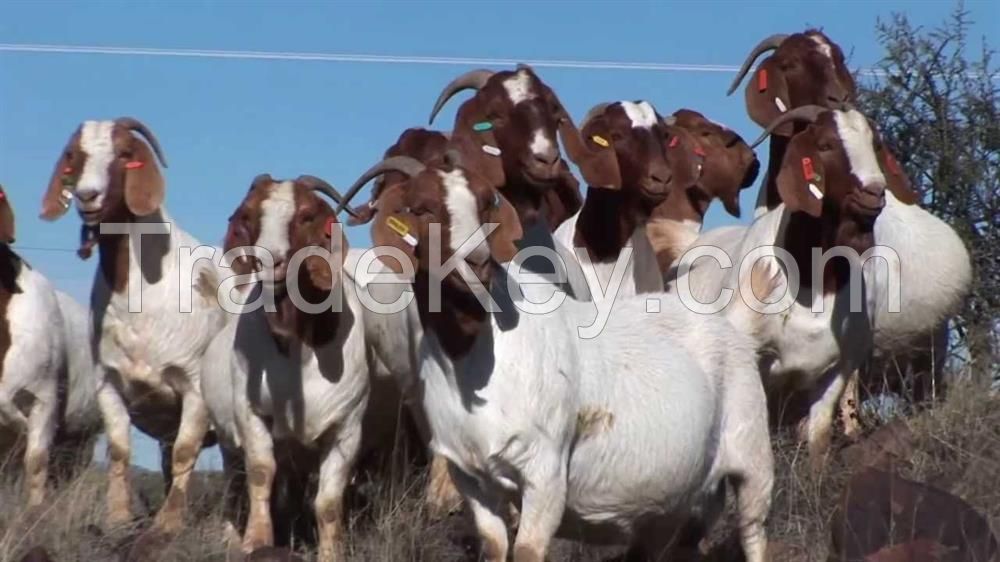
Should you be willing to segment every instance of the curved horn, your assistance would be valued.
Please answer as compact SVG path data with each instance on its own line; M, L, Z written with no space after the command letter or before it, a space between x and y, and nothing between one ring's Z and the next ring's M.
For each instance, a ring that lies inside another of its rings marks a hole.
M361 175L349 189L343 199L335 210L335 214L338 214L345 209L350 201L361 189L366 184L374 178L390 171L396 171L411 177L418 175L426 169L426 166L418 160L409 156L394 156L385 159L373 166Z
M756 45L744 62L736 77L727 91L727 96L733 93L746 75L751 66L760 55L767 51L777 49L789 35L787 34L775 34L766 38Z
M115 120L115 123L133 131L140 133L151 146L159 161L162 167L166 168L167 164L161 148L155 135L140 121L132 117L121 117Z
M435 117L444 105L452 96L461 91L467 89L480 90L495 72L485 69L478 69L470 71L459 76L450 82L443 90L435 103L428 122L432 124Z
M604 112L608 106L613 104L610 102L604 102L596 105L591 108L580 123L578 127L581 131L586 127L590 120L596 117Z
M815 122L818 117L830 109L816 105L807 105L795 108L787 112L782 114L770 123L765 130L749 147L754 148L762 142L778 127L790 121L804 121Z
M302 184L308 189L321 193L328 197L339 205L344 201L343 195L330 184L323 179L310 175L300 175L295 181ZM344 206L347 213L356 218L359 216L358 213L348 206Z

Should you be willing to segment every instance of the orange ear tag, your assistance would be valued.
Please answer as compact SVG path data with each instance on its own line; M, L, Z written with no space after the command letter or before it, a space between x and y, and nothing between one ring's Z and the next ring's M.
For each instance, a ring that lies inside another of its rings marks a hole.
M403 221L391 215L387 220L386 223L388 227L402 238L405 242L414 247L417 245L417 240L409 232L409 226Z
M128 169L136 169L141 168L144 166L144 162L140 161L130 161L125 164L125 168Z
M759 92L763 92L767 90L767 69L761 69L758 73L758 88Z

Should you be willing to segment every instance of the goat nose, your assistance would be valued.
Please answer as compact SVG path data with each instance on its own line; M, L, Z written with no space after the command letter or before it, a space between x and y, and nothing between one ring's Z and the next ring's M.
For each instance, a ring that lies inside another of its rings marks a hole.
M80 202L87 203L93 201L99 194L97 190L87 189L82 189L76 191L75 195Z
M546 166L551 166L556 164L559 158L559 153L554 151L549 151L541 153L534 153L534 159L539 163Z

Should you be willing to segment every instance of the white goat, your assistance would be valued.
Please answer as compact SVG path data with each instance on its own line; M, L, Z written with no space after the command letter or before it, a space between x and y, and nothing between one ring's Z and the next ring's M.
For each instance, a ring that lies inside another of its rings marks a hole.
M42 217L50 221L62 216L74 197L85 226L81 255L87 256L94 245L99 245L100 257L91 296L92 340L96 358L105 371L97 393L110 453L107 523L114 525L131 520L129 472L131 424L171 448L170 489L154 523L157 529L170 533L183 526L189 478L208 431L208 418L200 391L200 359L211 338L223 327L226 318L215 297L219 271L215 261L193 258L190 250L202 244L178 226L163 209L164 185L156 160L165 163L155 136L140 122L128 117L110 121L85 121L71 137L58 159L43 204ZM150 145L131 134L138 131ZM109 229L115 226L121 227L117 234ZM170 228L167 235L160 223Z
M659 315L637 323L646 310L645 298L621 300L597 340L583 341L575 331L593 316L594 304L568 300L555 312L528 315L511 308L504 275L492 268L493 261L508 262L521 229L515 213L503 197L469 172L426 169L415 160L396 157L383 162L373 170L398 171L413 177L405 191L406 205L389 221L391 211L378 215L372 235L377 246L393 246L414 262L419 318L425 332L419 351L421 397L433 434L432 448L449 459L455 481L473 512L489 561L506 560L508 542L501 511L507 495L521 496L521 515L514 556L517 561L542 560L553 535L603 537L659 551L674 539L663 527L673 517L699 514L710 522L717 510L723 479L734 476L737 489L744 549L749 560L763 560L766 542L763 525L769 508L773 473L763 389L753 370L753 342L730 328L731 340L713 330L729 326L724 318L698 317L669 299ZM427 302L428 263L414 255L414 245L425 257L430 223L442 223L442 259L452 257L461 243L483 223L500 223L489 239L490 251L478 246L457 266L490 287L504 311L489 314L475 302L477 293L453 273L443 279L441 312ZM706 348L702 359L691 357L684 344L695 340ZM442 211L413 214L418 205ZM715 360L711 374L698 366Z

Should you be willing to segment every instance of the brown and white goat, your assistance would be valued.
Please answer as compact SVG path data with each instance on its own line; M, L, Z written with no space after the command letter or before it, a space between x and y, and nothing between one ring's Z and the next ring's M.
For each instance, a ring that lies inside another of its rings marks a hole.
M131 423L161 443L161 452L171 454L167 496L155 519L156 529L173 532L183 525L189 480L201 447L211 444L206 410L199 388L201 356L213 336L223 327L227 319L216 298L219 274L215 261L192 258L191 249L202 245L174 222L164 210L164 181L156 161L166 165L157 139L141 121L125 116L114 121L84 121L72 135L59 156L42 203L42 218L53 221L66 213L73 199L84 224L83 257L95 243L99 249L99 263L91 295L91 342L95 358L105 370L97 394L109 447L108 523L117 524L131 520L129 471Z
M873 281L876 315L874 319L875 361L868 365L864 377L868 385L887 378L893 390L901 391L901 377L912 376L913 398L918 401L930 396L940 383L948 344L948 321L961 307L971 285L971 262L965 245L950 226L919 207L920 196L912 188L903 168L875 130L879 163L888 183L887 205L875 226L876 243L894 249L899 258L899 312L889 312L889 303L894 290L885 276L866 266L866 273ZM857 102L856 84L846 66L841 48L827 36L814 29L801 33L773 36L761 42L751 53L730 90L734 90L757 57L774 48L773 53L762 61L746 88L747 109L752 119L763 127L778 115L779 105L788 109L813 104L834 109ZM787 146L787 130L783 128L771 137L771 166L758 200L757 214L776 207L777 201L774 166ZM851 435L861 431L854 414L858 406L857 375L853 375L844 405L846 432ZM929 271L924 266L928 263L938 264Z
M673 170L695 169L693 186L683 186L680 179L665 201L653 209L646 227L646 233L655 252L660 271L664 272L667 281L671 278L670 267L700 234L706 213L712 201L718 198L731 216L739 218L741 214L739 198L742 190L751 186L757 177L760 165L756 155L739 134L693 110L681 109L664 119L669 136L666 154Z
M245 552L274 544L275 532L270 508L275 479L304 478L318 470L319 478L314 506L319 542L319 561L343 559L344 525L344 492L362 444L362 421L369 401L370 385L363 311L352 282L341 274L347 243L333 209L317 192L341 203L341 197L328 183L311 176L279 181L264 173L255 178L250 189L231 217L225 241L226 253L253 246L257 253L232 260L238 284L255 283L244 304L250 306L224 327L205 354L203 383L205 397L232 395L231 410L212 408L225 441L242 446L247 472L249 515L243 542ZM322 249L329 255L309 253Z

